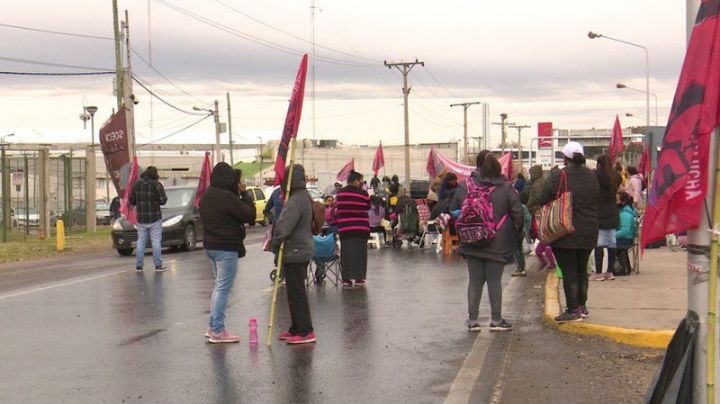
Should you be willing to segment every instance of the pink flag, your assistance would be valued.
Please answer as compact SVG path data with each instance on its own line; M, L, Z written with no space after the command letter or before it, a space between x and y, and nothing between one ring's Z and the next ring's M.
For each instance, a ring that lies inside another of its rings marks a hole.
M669 116L662 147L659 153L652 184L649 193L643 222L641 246L663 238L667 234L674 233L698 227L708 186L708 162L711 132L719 125L720 83L720 21L718 21L720 8L717 0L711 1L706 0L701 3L687 48L686 54Z
M616 119L613 127L612 136L610 141L609 150L610 160L613 165L615 161L616 155L623 152L624 148L622 133L619 117L616 114Z
M374 157L372 171L376 177L380 168L384 167L385 162L384 161L384 153L382 145L381 141L377 149Z
M511 180L513 174L512 159L512 153L508 152L500 158L498 160L501 166L501 173L509 180Z
M348 177L350 173L354 170L354 159L353 157L338 173L336 179L339 181L345 181Z
M279 146L274 167L275 174L274 185L280 185L283 179L288 151L290 147L291 140L297 136L301 115L304 96L305 85L307 69L307 55L304 55L300 64L293 89Z
M130 204L129 199L131 193L137 180L138 176L139 167L137 161L137 156L133 157L133 161L123 197L121 203L120 211L121 215L125 217L132 224L137 224L137 214L136 207Z
M211 174L212 170L210 160L210 153L206 151L205 156L203 163L200 176L199 181L196 192L194 206L199 209L199 204L202 197L206 189L210 186Z
M649 150L647 146L644 146L642 156L639 163L638 168L638 172L643 175L645 182L649 177L651 169L650 163Z
M476 168L475 166L465 165L454 161L442 155L434 148L432 148L429 154L427 164L427 171L430 176L434 177L444 169L457 175L461 180L469 177ZM512 175L512 155L508 152L500 158L498 160L501 166L501 173L510 179Z

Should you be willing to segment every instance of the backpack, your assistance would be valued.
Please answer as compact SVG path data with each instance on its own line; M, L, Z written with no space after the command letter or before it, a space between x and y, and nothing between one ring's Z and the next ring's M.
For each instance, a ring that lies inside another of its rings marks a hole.
M324 205L310 198L311 205L312 211L312 222L311 226L312 234L316 235L320 234L322 230L325 223L325 209Z
M493 205L490 196L497 186L477 186L471 177L466 180L468 193L462 204L460 217L456 220L456 227L460 242L465 245L482 246L489 244L491 240L495 237L498 228L502 226L507 218L507 214L503 216L499 223L496 223L494 213Z

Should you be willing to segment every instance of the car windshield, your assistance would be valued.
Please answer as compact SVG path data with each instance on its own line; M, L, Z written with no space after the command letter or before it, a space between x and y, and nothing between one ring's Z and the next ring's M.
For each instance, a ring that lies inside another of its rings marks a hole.
M161 207L164 208L169 209L172 208L178 208L187 207L193 199L195 190L190 188L184 188L182 189L166 189L167 203Z
M106 203L97 203L96 206L96 211L99 211L110 210L110 205Z
M23 216L25 215L25 209L23 208L17 208L15 211L16 215ZM34 215L37 214L37 211L33 209L30 209L29 212L30 215Z

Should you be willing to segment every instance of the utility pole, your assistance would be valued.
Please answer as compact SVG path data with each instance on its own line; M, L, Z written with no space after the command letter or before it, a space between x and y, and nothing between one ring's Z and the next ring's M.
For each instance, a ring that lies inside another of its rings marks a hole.
M481 104L481 102L467 102L461 103L451 104L450 107L462 106L463 108L464 143L465 157L465 163L470 162L470 158L468 138L467 123L467 111L470 106L473 105Z
M315 161L315 153L317 145L316 136L316 72L315 59L316 49L315 36L316 32L315 25L315 11L316 9L315 0L312 0L311 9L312 40L311 61L311 77L312 85L311 89L312 111L312 120L313 130L311 168L313 176L317 177ZM304 155L304 148L303 146L303 157Z
M384 65L390 69L394 67L403 74L404 115L404 146L405 168L405 178L406 190L410 192L410 164L409 141L409 108L408 101L410 90L407 79L408 73L412 70L414 66L419 64L424 67L424 62L418 61L418 58L413 62L387 63L385 60Z
M214 102L214 108L213 112L215 127L215 132L216 136L215 143L215 159L214 164L220 163L221 159L220 134L219 111L218 112L219 104L216 99Z
M133 82L132 75L129 27L129 19L127 10L125 10L125 20L123 23L123 27L125 32L127 67L124 71L123 86L123 93L124 107L126 111L127 130L129 155L131 162L135 154L135 142L134 119L134 105L138 102L135 98L133 91Z
M508 125L515 125L515 123L513 123L507 122L508 114L506 113L502 113L500 114L501 120L501 122L494 122L491 124L496 125L501 125L501 146L503 155L505 153L506 145L506 130Z
M233 133L232 129L231 108L231 103L230 96L229 92L226 93L227 99L227 110L228 130L229 144L230 152L229 150L230 164L232 166L234 166L233 147L233 138L232 140Z
M522 172L523 168L522 140L521 135L522 133L522 129L528 128L532 127L528 125L523 125L511 124L513 125L508 125L509 127L514 128L518 130L518 151L519 149L518 156L520 172Z
M115 83L115 89L114 87L117 103L117 108L118 112L122 108L123 98L123 71L121 50L122 42L119 23L117 0L112 0L113 14L114 29L115 51L116 72Z
M488 148L488 144L490 132L489 115L490 115L489 108L489 103L484 103L481 105L482 109L482 127L483 131L482 136L483 140L483 144L482 148L486 149ZM480 150L480 145L478 145L478 146Z

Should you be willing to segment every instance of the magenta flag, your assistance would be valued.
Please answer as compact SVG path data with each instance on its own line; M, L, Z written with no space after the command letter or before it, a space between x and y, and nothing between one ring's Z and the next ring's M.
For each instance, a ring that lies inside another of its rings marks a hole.
M338 173L336 179L339 181L346 181L346 180L350 174L354 169L354 159L353 157Z
M643 220L641 247L662 238L666 235L698 227L708 186L708 166L710 135L720 122L718 109L720 102L720 25L719 20L720 2L716 0L704 0L700 5L686 53L668 120L662 146L659 154Z
M130 204L129 200L130 194L133 190L134 186L137 181L139 174L139 168L136 155L133 160L130 172L121 203L120 211L121 215L125 217L129 222L133 224L137 224L137 214L136 207Z
M374 156L372 171L376 177L378 173L380 169L380 168L384 167L385 162L384 161L384 153L382 145L382 143L380 142L375 154L375 158Z
M619 118L616 114L616 119L613 127L612 136L610 140L609 151L610 159L612 164L614 164L617 154L624 152L624 148L621 125L620 124Z
M460 180L467 178L476 170L476 166L465 165L454 161L444 156L434 148L432 148L429 154L427 164L427 173L433 178L444 169L457 175ZM501 171L509 180L512 176L512 155L508 152L500 158L498 160L501 166Z
M275 174L274 185L281 185L283 178L286 164L287 156L291 140L297 136L302 110L305 89L305 85L307 69L307 53L302 59L297 74L293 89L279 146L274 167Z
M195 197L194 206L198 209L200 201L206 190L210 185L211 175L212 170L210 160L210 153L206 151L198 184Z

